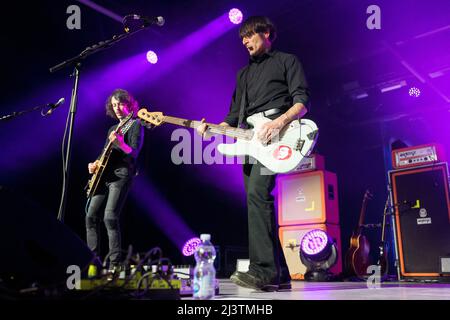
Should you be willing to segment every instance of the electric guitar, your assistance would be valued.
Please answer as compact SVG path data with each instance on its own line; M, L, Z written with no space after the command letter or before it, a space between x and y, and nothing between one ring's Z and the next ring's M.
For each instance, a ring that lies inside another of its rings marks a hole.
M110 140L103 150L101 155L98 161L99 161L96 171L92 175L87 184L85 188L86 190L87 198L91 198L95 193L102 178L102 176L107 165L111 154L113 149L113 144ZM118 126L113 132L119 132L122 136L129 130L132 125L136 120L133 119L133 113L130 113L120 122Z
M350 276L355 276L359 278L362 278L367 275L367 268L371 265L369 256L370 252L370 245L368 240L362 233L362 229L364 222L365 214L368 200L372 199L372 195L369 190L366 190L363 200L358 226L354 231L352 236L350 240L350 247L348 251L346 256L346 260L347 274Z
M257 160L272 172L277 173L285 173L291 171L299 164L302 159L310 154L315 144L318 137L318 129L315 123L311 120L306 119L296 120L287 125L280 131L278 136L268 143L264 144L258 139L256 134L263 125L271 120L258 113L247 118L247 122L254 128L248 129L236 128L207 123L208 131L215 134L219 134L235 138L236 142L229 144L221 144L217 146L218 151L226 156L251 156ZM203 123L199 121L190 120L163 115L163 112L149 112L144 108L139 110L138 117L142 120L155 126L159 126L163 123L169 123L185 127L196 128Z

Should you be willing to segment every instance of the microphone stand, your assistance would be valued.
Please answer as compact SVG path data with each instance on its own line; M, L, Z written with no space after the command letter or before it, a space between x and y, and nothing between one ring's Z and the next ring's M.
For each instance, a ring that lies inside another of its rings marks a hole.
M24 114L34 111L38 109L43 109L46 107L50 106L50 104L48 104L44 106L43 105L34 107L33 108L17 112L14 112L10 114L0 117L0 121L4 121L13 119ZM42 112L41 110L41 114L42 116Z
M58 220L64 223L64 218L67 199L67 192L69 183L69 173L71 157L72 142L73 130L77 108L78 90L81 66L81 61L93 54L110 47L120 41L136 33L149 27L151 24L145 21L138 27L132 31L127 27L125 29L125 33L114 35L111 39L97 43L92 46L88 47L76 56L60 63L50 68L49 71L53 73L68 66L74 66L74 70L71 75L74 79L69 110L69 126L67 144L65 156L63 155L63 187L58 215ZM64 154L64 140L63 142L63 152Z

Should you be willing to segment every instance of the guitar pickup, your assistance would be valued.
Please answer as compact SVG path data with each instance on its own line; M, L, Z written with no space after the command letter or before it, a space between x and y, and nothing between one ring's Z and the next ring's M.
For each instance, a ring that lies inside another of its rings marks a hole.
M303 146L305 142L304 140L300 139L297 140L294 150L295 148L295 151L299 151L302 150Z

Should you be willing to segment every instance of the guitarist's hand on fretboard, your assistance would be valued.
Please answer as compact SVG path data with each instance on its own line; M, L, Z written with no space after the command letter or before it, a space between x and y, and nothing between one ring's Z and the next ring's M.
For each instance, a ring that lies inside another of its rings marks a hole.
M95 162L91 163L88 164L88 170L90 174L91 174L95 173L98 167L98 165L99 161L97 159Z
M109 137L109 141L118 147L124 152L127 154L131 153L132 152L132 148L127 144L125 143L123 135L117 132L113 131L110 135Z
M201 123L196 129L197 133L204 138L205 138L205 134L207 129L207 124L205 122L205 118L203 118L201 119Z
M208 126L205 122L205 118L202 118L201 123L196 129L197 133L205 139L209 139L209 138L214 135L208 130ZM230 127L229 123L223 122L219 124L221 126Z

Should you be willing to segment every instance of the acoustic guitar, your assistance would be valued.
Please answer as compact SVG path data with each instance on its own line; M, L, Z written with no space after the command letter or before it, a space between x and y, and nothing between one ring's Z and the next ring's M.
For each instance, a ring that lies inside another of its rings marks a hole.
M365 216L368 200L373 198L373 196L369 190L366 190L363 200L358 224L353 233L350 240L350 247L347 253L346 258L347 276L355 276L359 278L364 278L367 274L367 268L371 265L370 258L370 245L368 240L362 233Z

